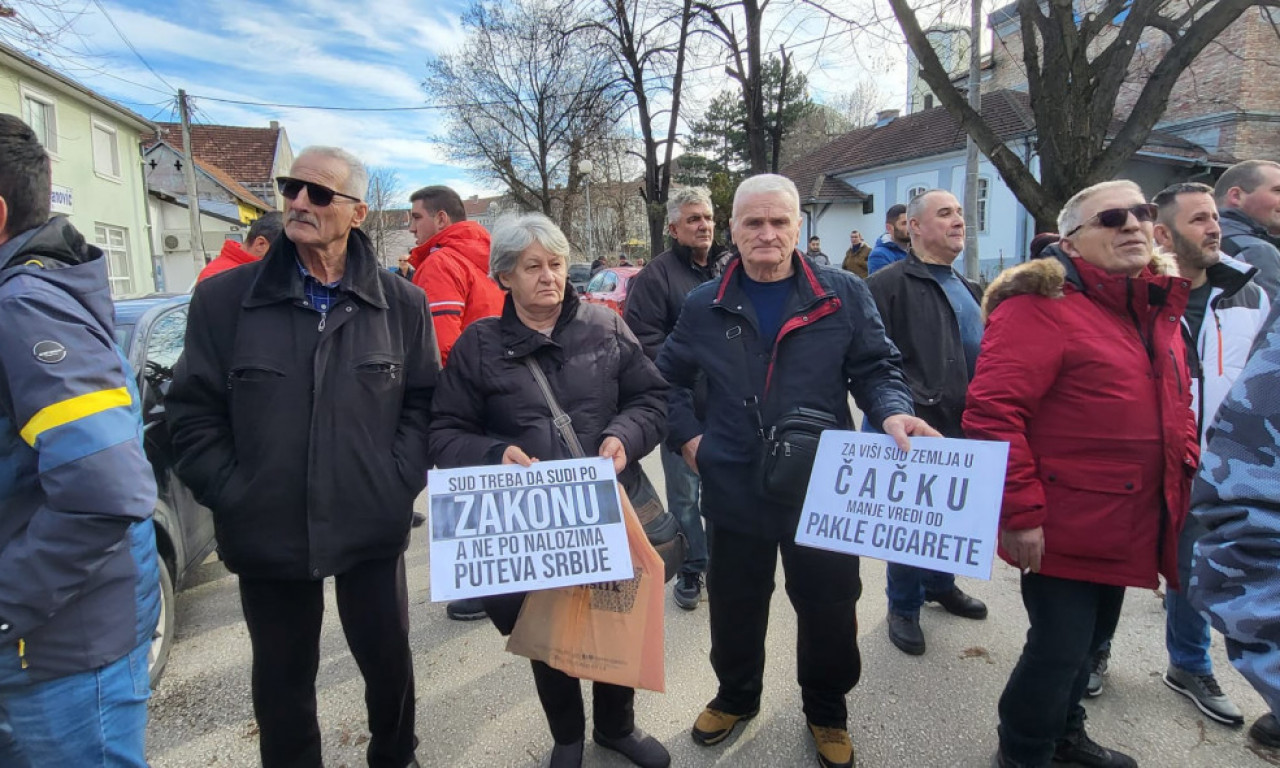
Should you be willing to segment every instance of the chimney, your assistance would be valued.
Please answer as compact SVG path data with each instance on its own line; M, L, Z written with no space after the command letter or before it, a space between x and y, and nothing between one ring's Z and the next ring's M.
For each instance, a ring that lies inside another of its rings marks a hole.
M898 117L901 111L897 109L886 109L878 112L877 111L875 127L879 128L888 124Z
M269 126L271 130L279 130L279 123L275 120L271 120Z

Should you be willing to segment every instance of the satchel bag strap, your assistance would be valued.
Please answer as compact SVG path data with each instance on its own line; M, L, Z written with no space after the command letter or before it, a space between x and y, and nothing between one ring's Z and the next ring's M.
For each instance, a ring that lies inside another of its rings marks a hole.
M560 406L551 389L548 381L544 373L532 356L528 355L524 358L524 362L536 381L553 416L553 422L567 446L572 456L576 458L583 458L585 454L576 434L572 428L571 418Z
M725 310L723 317L726 330L725 336L736 349L743 386L750 388L753 380L748 362L749 354L741 325L740 318L735 324L735 317ZM761 398L752 393L742 399L742 404L752 416L760 438L767 441L771 438L764 424L762 413L762 405Z

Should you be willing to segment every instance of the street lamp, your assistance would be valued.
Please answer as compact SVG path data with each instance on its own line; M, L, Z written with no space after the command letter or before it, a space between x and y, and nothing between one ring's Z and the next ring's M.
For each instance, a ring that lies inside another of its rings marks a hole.
M578 170L584 176L586 216L587 244L588 245L587 254L588 260L592 260L592 255L594 251L593 233L591 219L590 184L590 175L593 170L593 162L589 159L582 159L578 165Z

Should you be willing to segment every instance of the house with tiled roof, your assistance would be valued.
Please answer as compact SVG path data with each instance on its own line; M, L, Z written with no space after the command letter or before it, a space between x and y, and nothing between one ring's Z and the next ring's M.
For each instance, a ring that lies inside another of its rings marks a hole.
M113 296L137 295L155 292L154 269L148 236L147 193L139 169L141 140L154 132L156 126L139 115L11 47L0 43L0 112L19 116L34 130L51 159L51 213L66 216L87 240L103 249L106 256L109 284Z
M194 124L190 126L193 157L198 161L216 166L257 197L266 201L279 210L283 210L283 201L279 198L274 179L286 174L293 161L294 157L285 129L273 120L266 129L261 127ZM158 129L154 142L163 141L180 153L184 150L181 125L177 123L157 123Z
M963 201L965 182L965 133L945 108L936 107L900 117L896 109L881 112L875 125L853 130L781 170L798 186L804 218L804 238L819 235L833 259L842 258L851 230L859 230L867 242L874 242L885 230L885 212L894 204L907 202L915 193L934 188L948 189ZM1036 225L985 156L981 156L978 175L978 244L982 274L988 277L1023 259ZM1234 163L1233 157L1210 151L1179 136L1156 131L1120 176L1136 181L1149 196L1171 183ZM1004 144L1037 173L1034 121L1026 92L1008 89L983 94L980 114Z
M230 239L242 242L249 225L264 213L274 210L274 206L249 190L224 169L198 156L195 160L196 186L199 203L204 258L193 254L183 153L164 140L152 142L143 155L143 175L147 183L152 226L152 247L159 261L162 282L167 290L184 290L193 283L201 265L218 254L225 240Z

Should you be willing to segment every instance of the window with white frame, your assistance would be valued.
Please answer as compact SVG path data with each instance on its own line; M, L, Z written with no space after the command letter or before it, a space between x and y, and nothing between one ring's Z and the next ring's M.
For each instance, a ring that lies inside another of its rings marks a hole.
M57 124L55 104L52 98L23 87L21 90L23 115L24 121L33 129L42 145L49 153L56 153L58 149L57 144Z
M976 209L976 219L978 226L978 231L985 234L988 230L990 180L986 177L978 177L977 182Z
M92 142L94 169L97 174L113 179L120 179L120 165L117 129L95 119L92 122Z
M906 196L906 202L909 202L917 196L929 190L924 186L916 186L909 189Z
M102 223L95 223L95 244L104 251L107 262L108 279L112 295L117 296L131 294L134 290L131 266L128 250L128 234L126 229Z

